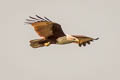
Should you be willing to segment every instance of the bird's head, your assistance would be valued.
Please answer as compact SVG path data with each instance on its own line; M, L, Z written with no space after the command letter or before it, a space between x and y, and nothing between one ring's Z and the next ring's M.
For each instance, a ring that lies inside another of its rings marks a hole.
M79 43L79 39L70 35L67 35L67 40L73 42Z

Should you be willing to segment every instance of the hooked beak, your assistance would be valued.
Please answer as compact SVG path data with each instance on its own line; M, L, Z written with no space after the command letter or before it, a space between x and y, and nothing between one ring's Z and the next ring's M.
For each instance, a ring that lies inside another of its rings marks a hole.
M75 43L79 43L79 39L77 39L76 38Z

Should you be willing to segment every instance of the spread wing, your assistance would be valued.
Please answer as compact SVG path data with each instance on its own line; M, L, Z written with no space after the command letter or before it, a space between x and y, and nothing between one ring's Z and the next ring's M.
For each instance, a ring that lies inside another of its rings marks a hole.
M83 44L83 46L86 46L86 44L90 44L91 41L98 40L100 38L95 38L95 39L90 37L77 35L73 35L71 36L75 37L79 39L79 44L80 48Z
M62 36L66 36L65 35L61 27L61 25L53 22L49 19L46 17L42 18L37 15L35 16L38 18L30 17L32 16L28 17L32 19L26 19L28 22L25 23L31 24L34 28L35 30L38 34L39 35L42 37L47 38L45 39L52 37L57 38Z

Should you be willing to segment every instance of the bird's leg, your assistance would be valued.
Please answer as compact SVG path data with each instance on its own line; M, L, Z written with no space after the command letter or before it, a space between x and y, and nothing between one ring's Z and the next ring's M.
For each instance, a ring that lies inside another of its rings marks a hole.
M43 44L45 45L43 46L48 46L52 43L49 42L47 42Z

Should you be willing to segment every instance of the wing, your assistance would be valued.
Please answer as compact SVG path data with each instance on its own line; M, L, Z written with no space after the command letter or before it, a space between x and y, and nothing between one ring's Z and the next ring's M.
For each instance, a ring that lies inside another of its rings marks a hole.
M45 22L36 22L31 25L33 26L35 30L38 34L39 35L42 37L48 38L48 37L53 35L52 26L53 26L52 22L48 22L44 21Z
M56 23L53 22L46 17L42 18L37 15L35 16L38 18L34 18L30 16L30 18L33 20L27 19L25 20L30 21L26 23L33 25L31 26L33 26L35 30L38 34L39 35L42 37L49 38L57 38L62 36L66 36L65 35L60 25Z
M79 44L80 48L83 44L83 46L86 46L86 44L90 44L91 41L98 40L100 38L94 38L96 39L89 37L85 36L73 35L71 36L75 37L79 39Z
M65 36L65 34L62 29L60 24L54 23L53 24L52 30L54 35L53 34L53 37L57 39L58 38L64 36ZM51 37L52 37L52 36L51 36Z

